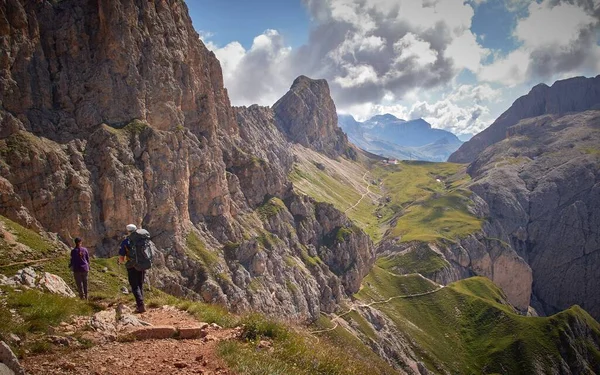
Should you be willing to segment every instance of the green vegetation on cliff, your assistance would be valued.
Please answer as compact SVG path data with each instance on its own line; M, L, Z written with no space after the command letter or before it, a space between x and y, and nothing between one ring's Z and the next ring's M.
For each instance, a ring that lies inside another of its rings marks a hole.
M303 149L302 154L297 153L298 160L289 176L296 190L311 197L317 201L331 203L339 210L345 213L354 223L368 234L375 243L382 239L383 231L377 216L378 200L380 196L380 189L378 185L372 183L369 171L360 163L344 159L336 160L329 159L320 154L308 149Z
M276 215L281 211L286 209L285 205L281 199L275 197L271 197L273 198L268 199L265 203L258 207L257 210L259 215L263 220L267 220Z
M204 266L208 268L213 266L218 263L219 259L218 255L208 250L206 246L202 240L198 236L194 231L190 231L187 236L186 240L187 250L187 254L192 258L201 262Z

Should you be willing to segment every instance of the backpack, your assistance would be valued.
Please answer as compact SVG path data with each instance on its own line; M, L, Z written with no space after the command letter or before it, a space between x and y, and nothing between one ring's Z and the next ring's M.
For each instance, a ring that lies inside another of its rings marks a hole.
M152 244L150 238L150 233L144 229L138 229L129 235L130 248L128 257L131 261L134 268L139 271L144 271L150 269L152 266L152 256L153 258Z

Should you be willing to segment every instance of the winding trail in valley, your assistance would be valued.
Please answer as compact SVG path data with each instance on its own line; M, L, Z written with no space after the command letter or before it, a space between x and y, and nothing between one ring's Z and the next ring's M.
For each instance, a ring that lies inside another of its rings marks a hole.
M370 307L374 305L381 304L385 304L395 299L419 297L436 293L445 288L444 284L435 289L427 292L405 295L400 295L391 297L385 300L378 301L374 301L367 304L360 304L351 308L347 311L340 314L336 314L332 313L333 317L330 321L334 322L334 326L330 328L316 331L312 331L309 333L314 334L328 332L335 330L339 326L338 319L354 311L358 308ZM328 316L327 314L322 312L323 315Z

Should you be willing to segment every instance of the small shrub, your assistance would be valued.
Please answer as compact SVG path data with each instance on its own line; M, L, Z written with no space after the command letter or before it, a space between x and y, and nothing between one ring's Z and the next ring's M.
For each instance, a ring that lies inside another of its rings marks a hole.
M37 340L30 344L28 348L31 353L36 354L41 354L48 353L52 352L53 348L52 344L44 340Z
M254 313L255 314L250 314L243 318L241 322L244 326L244 330L242 336L245 340L252 341L259 340L262 338L275 338L282 339L286 337L288 332L282 324L267 319L262 315Z

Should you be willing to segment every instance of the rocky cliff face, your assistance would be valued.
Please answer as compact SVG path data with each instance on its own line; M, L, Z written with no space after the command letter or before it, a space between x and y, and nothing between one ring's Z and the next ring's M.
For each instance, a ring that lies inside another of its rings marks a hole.
M338 122L335 104L331 98L328 83L324 80L314 80L304 76L300 76L293 83L289 91L277 102L273 106L277 125L292 141L324 153L333 158L343 155L356 160L356 151L350 147L346 136L338 127Z
M508 129L508 138L486 149L469 167L469 172L474 180L471 189L488 203L490 212L488 235L505 240L530 265L533 272L533 306L549 314L578 303L597 319L600 318L600 300L597 291L600 280L598 268L600 261L600 233L597 228L600 224L600 131L600 111L586 111L564 116L548 115L527 119Z
M561 115L572 112L579 112L591 109L600 109L600 75L592 78L577 77L556 82L550 87L544 84L537 85L526 95L516 100L511 107L498 118L493 124L464 144L448 158L448 162L469 163L475 160L478 155L488 147L506 138L508 128L516 124L523 119L535 117L547 114L554 114Z
M57 3L2 1L1 27L5 34L1 64L2 136L10 144L5 157L11 171L1 174L15 187L16 199L24 199L20 213L6 212L10 217L38 225L67 238L80 234L99 244L111 238L115 240L126 222L148 223L149 227L167 226L168 231L181 230L189 218L229 216L234 212L229 198L217 128L236 134L235 120L224 88L219 63L199 41L182 2L101 2L96 5L67 1ZM189 190L197 188L203 191L202 201L190 199ZM96 250L101 254L110 253L115 242L111 240ZM185 181L181 184L164 184L171 179Z
M406 243L386 240L378 245L378 255L383 256L396 256L411 253L411 257L418 259L424 264L431 264L431 257L439 257L443 261L443 266L435 267L427 271L419 270L424 277L443 285L448 285L459 280L475 276L484 276L491 280L504 291L508 302L522 313L526 313L531 303L532 283L533 279L531 267L508 243L490 234L496 230L486 222L481 231L460 239L455 242L445 241L433 243L412 242ZM395 267L393 271L399 274L410 274L416 271L410 268ZM487 208L485 202L481 202L482 208ZM482 216L488 212L481 212Z
M193 28L184 2L177 0L153 2L134 0L100 2L0 0L0 29L3 54L0 59L0 214L33 228L57 233L65 242L82 235L97 256L115 255L124 226L132 221L150 230L160 251L158 285L171 292L223 303L235 309L250 308L302 318L317 317L321 308L330 311L345 294L358 290L358 283L373 262L373 246L366 235L352 226L346 217L332 207L297 196L286 177L293 160L287 139L298 131L309 135L306 145L331 155L344 155L347 144L343 134L329 131L336 114L326 83L299 78L291 95L281 100L274 110L257 107L235 109L230 106L218 61L204 46ZM284 114L295 114L294 132L281 134L282 123L293 124Z
M598 161L600 138L600 76L593 78L578 77L557 82L550 87L543 85L535 86L528 95L522 97L487 129L462 146L449 160L460 162L472 162L467 170L473 179L470 189L483 199L488 213L484 231L485 235L503 242L530 265L533 279L531 304L542 313L551 314L578 303L597 319L600 317L600 303L594 285L599 283L598 232L595 228L600 224L595 213L599 209L598 196ZM521 278L525 273L513 271L514 278Z

